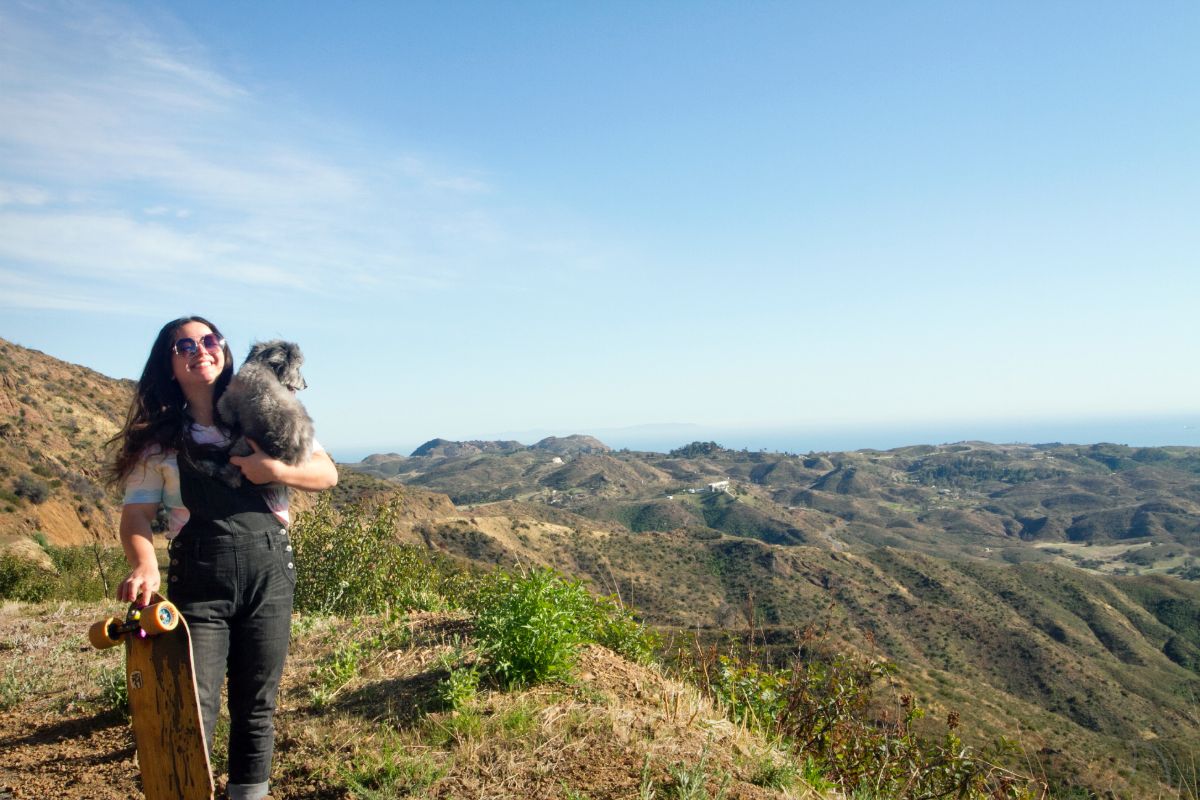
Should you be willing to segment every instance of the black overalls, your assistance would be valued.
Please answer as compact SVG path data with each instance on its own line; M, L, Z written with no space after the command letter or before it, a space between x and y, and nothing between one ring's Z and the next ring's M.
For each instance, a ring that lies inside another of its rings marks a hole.
M296 574L287 529L266 505L261 488L244 480L237 490L194 469L183 452L178 457L182 500L191 517L170 544L169 596L187 620L191 632L196 675L206 738L211 753L223 679L228 675L230 724L228 766L230 784L265 785L270 773L274 742L273 718L277 693L289 642L291 613Z

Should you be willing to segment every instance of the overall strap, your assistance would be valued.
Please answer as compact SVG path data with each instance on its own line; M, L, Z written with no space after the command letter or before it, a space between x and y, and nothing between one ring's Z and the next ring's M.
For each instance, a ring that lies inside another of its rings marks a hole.
M181 535L203 528L211 529L216 528L217 532L232 534L248 533L278 528L281 524L267 504L261 487L244 479L236 489L219 478L207 474L196 468L185 454L180 453L178 459L182 502L189 512L189 520L180 531Z

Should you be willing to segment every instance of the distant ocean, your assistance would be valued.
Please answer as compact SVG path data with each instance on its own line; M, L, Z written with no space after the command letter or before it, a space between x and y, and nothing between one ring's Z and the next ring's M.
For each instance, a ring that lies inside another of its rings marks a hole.
M1178 445L1200 447L1200 412L1191 416L1111 419L956 421L892 426L882 425L810 427L714 427L681 423L563 431L537 430L466 436L459 439L514 439L528 445L548 436L565 436L575 433L593 435L612 448L666 452L694 441L715 441L726 448L799 453L869 449L885 450L916 444L942 444L963 441L984 441L994 443L1043 443L1090 444L1105 442L1137 447ZM374 453L396 452L406 455L436 434L420 441L339 448L333 442L328 446L340 462L354 462Z

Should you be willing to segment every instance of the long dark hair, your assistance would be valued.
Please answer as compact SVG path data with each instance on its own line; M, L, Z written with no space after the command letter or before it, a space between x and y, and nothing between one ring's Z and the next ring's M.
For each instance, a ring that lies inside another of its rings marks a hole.
M124 426L108 443L116 448L116 455L108 471L108 481L115 486L122 483L141 459L147 447L155 445L164 452L172 450L184 454L188 453L190 419L185 411L186 398L174 376L172 365L172 350L179 328L190 322L205 324L214 333L221 336L217 326L199 315L177 318L164 325L157 335L138 383ZM233 357L227 342L224 347L224 368L214 386L214 405L221 396L233 376Z

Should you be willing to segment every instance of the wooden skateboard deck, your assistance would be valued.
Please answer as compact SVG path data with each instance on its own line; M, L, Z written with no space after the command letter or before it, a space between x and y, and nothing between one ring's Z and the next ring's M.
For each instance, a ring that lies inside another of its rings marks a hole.
M161 613L168 618L172 612L178 620L168 620L173 628L164 632L147 634L140 630L124 630L136 624L135 610L131 609L124 628L110 626L115 620L108 620L108 631L121 631L119 638L125 639L128 697L145 800L213 800L214 785L206 746L194 673L190 634L186 622L170 604ZM146 611L158 610L164 599L155 593Z

